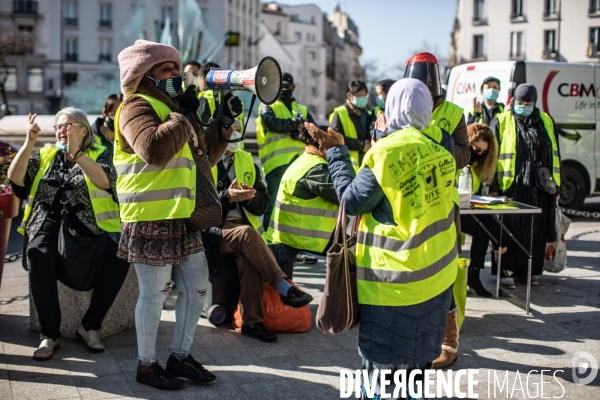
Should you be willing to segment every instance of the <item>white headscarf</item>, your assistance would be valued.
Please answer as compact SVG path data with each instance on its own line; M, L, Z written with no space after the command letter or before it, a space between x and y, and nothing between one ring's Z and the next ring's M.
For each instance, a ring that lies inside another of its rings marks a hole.
M386 119L389 133L395 131L412 126L418 130L422 130L428 126L431 120L433 107L433 101L431 93L425 84L418 80L413 78L405 78L398 81L391 86L386 99L385 112Z

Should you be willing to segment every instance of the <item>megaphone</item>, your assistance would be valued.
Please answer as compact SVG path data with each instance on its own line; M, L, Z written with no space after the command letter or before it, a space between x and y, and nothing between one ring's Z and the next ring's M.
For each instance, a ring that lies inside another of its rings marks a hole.
M244 90L252 93L257 96L260 101L267 105L273 104L278 98L281 90L282 82L282 74L281 69L277 61L272 57L265 57L253 68L246 70L228 70L214 69L208 72L206 78L206 82L209 89L225 91Z

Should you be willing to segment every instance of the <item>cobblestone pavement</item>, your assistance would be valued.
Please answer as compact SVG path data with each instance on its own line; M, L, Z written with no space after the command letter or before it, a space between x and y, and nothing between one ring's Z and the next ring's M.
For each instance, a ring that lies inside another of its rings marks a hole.
M201 386L188 382L182 390L175 392L161 392L135 382L136 338L134 329L105 338L106 352L98 354L89 353L77 340L64 339L61 347L49 361L35 362L31 356L39 342L38 333L29 330L29 303L27 275L18 262L6 264L0 292L0 399L105 399L128 398L163 399L338 399L340 368L357 369L360 361L356 351L358 329L336 336L326 336L313 326L306 334L280 334L278 344L265 344L243 336L227 327L215 328L204 319L200 319L191 353L219 377L213 384ZM480 369L475 393L481 398L530 398L559 397L566 399L595 399L600 397L600 375L587 386L573 384L572 369L574 353L584 351L600 359L600 225L595 220L578 220L573 223L568 234L569 267L559 274L544 274L532 292L532 313L528 316L519 308L505 300L468 297L467 316L461 332L459 357L452 369ZM296 283L316 297L311 308L314 317L324 284L324 263L321 259L316 265L296 265L294 275ZM157 344L160 360L166 360L174 326L174 312L167 307L162 314ZM495 281L486 267L482 281L491 290ZM524 297L525 290L521 284L514 293ZM503 388L497 384L494 395L494 375Z

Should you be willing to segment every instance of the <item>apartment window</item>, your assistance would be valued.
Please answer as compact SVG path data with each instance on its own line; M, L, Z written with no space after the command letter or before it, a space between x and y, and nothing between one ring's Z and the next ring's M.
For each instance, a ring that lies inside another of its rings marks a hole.
M310 76L314 78L317 77L317 73L315 69L310 69Z
M99 26L102 27L111 27L112 25L112 4L108 3L101 3L100 6L100 13Z
M306 41L309 42L311 41L311 37L310 33L307 33L306 36Z
M33 93L43 93L43 72L42 68L37 67L33 68L27 68L27 88L28 92Z
M16 67L7 67L5 68L0 68L0 80L6 79L4 83L4 88L6 92L17 92L17 82L18 84L17 75L17 71Z
M516 19L524 17L523 10L523 1L525 0L512 0L511 19Z
M557 1L555 0L545 0L544 13L544 17L556 16L558 12L557 5Z
M556 30L547 30L545 31L544 32L544 56L549 57L554 56L556 52L555 45Z
M34 27L30 25L18 25L18 33L23 42L22 51L25 53L32 53L34 49Z
M316 24L315 16L311 16L310 23L314 25Z
M596 56L600 55L600 27L592 27L594 28L590 28L590 37L588 47L588 56Z
M297 41L301 41L302 39L302 33L300 32L295 32L296 39Z
M64 50L65 54L65 60L74 62L78 61L78 39L76 38L66 38L65 41Z
M277 23L276 33L275 31L275 36L281 35L281 30L282 28L281 23L279 20Z
M316 58L316 52L314 51L310 51L308 52L308 56L311 60L315 60Z
M172 17L173 8L171 7L162 7L161 11L162 21L163 27L166 22L167 18L171 21L172 24L173 20L173 15Z
M523 32L511 32L511 40L510 57L513 58L522 58L523 56Z
M66 86L69 86L78 81L78 76L77 72L67 72L63 75L65 87Z
M99 61L105 61L110 62L111 60L112 48L112 40L108 38L101 38L99 44L100 51L99 54Z
M65 2L64 5L64 24L67 26L78 26L78 2Z
M484 57L483 46L483 35L474 35L473 38L473 58L475 59L482 58Z
M590 0L590 4L588 12L590 13L588 14L593 14L600 13L600 0Z
M312 87L310 88L311 96L316 97L317 95L317 89L316 87Z
M484 19L484 0L474 0L474 7L473 22L483 23Z

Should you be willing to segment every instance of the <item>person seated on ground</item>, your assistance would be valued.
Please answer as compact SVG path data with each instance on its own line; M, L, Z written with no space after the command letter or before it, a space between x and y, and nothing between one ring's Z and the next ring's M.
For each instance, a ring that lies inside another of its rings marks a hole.
M270 242L276 244L284 244L298 250L302 250L321 255L329 248L336 225L339 207L339 201L330 176L324 152L320 150L318 144L308 133L303 125L299 130L298 139L306 144L305 152L290 165L282 177L272 214L266 238Z
M35 122L36 114L30 115L25 142L10 165L8 175L14 194L21 199L28 199L23 221L18 231L24 235L24 267L29 269L30 289L38 314L41 331L41 344L32 357L37 360L47 360L60 345L61 312L58 295L57 280L70 284L60 272L64 259L59 250L59 239L63 212L76 234L87 238L96 237L105 245L100 274L88 309L76 333L92 351L99 352L104 350L99 334L103 320L114 301L127 275L130 263L116 257L120 233L120 223L116 193L117 174L112 159L112 153L98 143L84 112L73 107L67 107L57 113L55 118L56 146L48 145L37 151L33 150L41 130ZM67 250L71 241L65 241Z
M472 194L487 194L494 196L498 194L498 187L495 180L496 166L498 155L498 145L495 135L487 125L482 123L476 123L468 126L468 133L472 155L469 163L472 180ZM485 258L490 238L485 229L470 215L461 215L461 228L463 232L472 236L472 241L470 249L470 261L468 273L468 286L475 291L478 296L491 298L492 294L486 290L479 278L480 270L484 268ZM499 226L491 215L477 215L476 217L492 235L497 234ZM482 193L484 187L489 188L489 193ZM458 177L462 171L457 171Z
M114 120L116 112L123 100L123 95L120 93L116 93L108 96L103 109L102 110L102 117L97 118L91 126L93 132L101 144L107 148L112 155L113 149L113 144L115 136Z
M266 187L261 179L259 167L254 164L251 154L239 148L242 142L229 143L224 156L213 169L213 174L221 202L225 218L222 227L222 236L220 244L220 253L225 254L233 253L239 273L241 292L242 335L252 337L264 342L272 343L277 341L277 335L267 330L263 324L263 285L264 279L278 290L283 303L295 308L303 307L312 301L313 297L290 284L261 235L263 228L257 216L262 215L268 208L270 200ZM233 132L232 139L241 138L241 132Z

